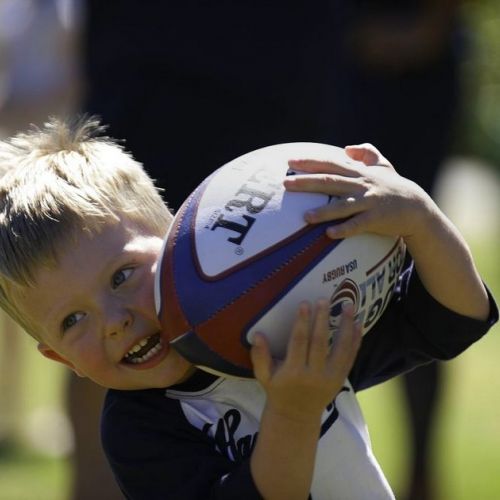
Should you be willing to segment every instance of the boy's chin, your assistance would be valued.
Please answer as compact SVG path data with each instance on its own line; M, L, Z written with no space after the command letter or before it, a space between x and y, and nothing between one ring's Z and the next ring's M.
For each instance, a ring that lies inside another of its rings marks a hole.
M144 389L165 388L182 382L188 379L195 371L196 367L178 354L174 349L171 349L167 343L157 355L143 363L136 363L134 364L122 362L131 376L115 385L113 388L121 390L137 390ZM137 373L136 378L131 374L130 370Z

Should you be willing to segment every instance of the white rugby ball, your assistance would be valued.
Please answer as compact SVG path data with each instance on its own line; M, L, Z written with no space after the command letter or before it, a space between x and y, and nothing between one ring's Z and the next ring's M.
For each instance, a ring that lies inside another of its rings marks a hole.
M282 359L299 303L304 300L313 302L326 297L330 302L330 322L332 335L338 325L343 302L352 302L365 334L375 324L387 306L403 265L405 248L401 238L366 234L339 240L330 240L324 230L335 222L313 225L304 222L304 212L328 203L335 203L335 199L323 194L288 192L282 187L286 175L301 175L289 169L289 159L313 159L343 163L350 161L343 149L334 146L314 143L290 143L266 147L241 156L218 169L193 192L177 213L165 240L164 249L157 268L155 293L156 305L160 320L174 348L190 361L208 371L242 377L252 377L252 368L249 351L254 333L258 331L266 333L274 357Z

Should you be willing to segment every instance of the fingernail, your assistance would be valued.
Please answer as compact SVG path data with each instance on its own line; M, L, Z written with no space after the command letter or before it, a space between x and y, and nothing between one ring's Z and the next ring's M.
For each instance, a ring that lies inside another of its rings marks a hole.
M319 299L317 302L317 307L321 309L326 309L329 305L329 301L323 298L324 299Z
M307 222L314 222L316 216L316 212L312 210L310 210L305 213L304 217Z
M253 337L253 345L257 347L261 346L262 345L264 341L262 337L264 336L259 332L256 332Z
M299 306L299 310L300 314L304 315L308 315L310 311L310 306L309 302L307 302L303 301L305 302L301 302Z
M339 232L337 228L335 227L328 227L326 231L326 234L329 238L334 239L337 237Z
M344 302L342 305L342 311L347 314L352 315L354 312L354 307L352 303L348 302Z

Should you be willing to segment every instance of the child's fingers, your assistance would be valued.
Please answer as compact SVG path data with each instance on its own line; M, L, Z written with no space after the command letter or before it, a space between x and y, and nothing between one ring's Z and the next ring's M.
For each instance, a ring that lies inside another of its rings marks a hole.
M354 321L354 313L351 305L343 311L341 319L340 327L334 336L328 361L329 365L337 377L343 378L347 377L350 370L353 364L361 342L361 328L360 324Z
M365 144L345 146L345 150L348 156L354 160L359 161L363 163L368 166L378 165L393 168L391 163L384 157L376 147L368 143L363 143Z
M314 174L315 173L320 173L337 174L348 177L356 177L358 174L353 162L347 158L343 161L336 162L311 159L299 159L289 160L288 165L293 169L301 172Z
M348 156L354 160L363 162L366 165L376 165L381 155L379 151L372 144L366 143L355 145L349 145L344 148Z
M351 194L359 189L359 183L355 177L345 176L336 174L320 173L314 174L302 174L285 178L284 183L285 188L289 191L314 192L336 196L342 196Z
M300 304L292 330L290 338L288 342L286 359L285 360L285 365L303 366L306 362L309 348L309 335L311 316L310 306L306 301Z
M315 224L350 217L369 208L367 199L361 196L348 196L341 198L337 198L333 200L328 204L308 211L304 215L305 220L309 223Z
M369 212L362 212L336 225L329 226L326 230L326 235L332 239L340 239L349 237L364 233L371 232L374 215Z
M325 300L319 300L316 306L316 312L312 334L310 342L308 362L309 366L314 366L320 368L320 369L324 367L329 351L329 303Z
M252 361L255 378L264 384L271 378L273 362L265 336L257 332L254 337L254 341L250 353L251 361Z

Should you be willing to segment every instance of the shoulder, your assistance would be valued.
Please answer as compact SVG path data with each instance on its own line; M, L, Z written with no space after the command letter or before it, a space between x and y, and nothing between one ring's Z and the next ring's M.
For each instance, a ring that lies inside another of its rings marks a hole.
M193 376L184 383L166 388L149 389L124 391L111 389L107 392L104 403L102 415L102 424L111 423L115 424L121 421L127 422L136 418L143 419L146 415L153 419L157 416L162 418L163 422L166 416L173 419L182 417L182 412L178 399L168 397L168 393L172 391L181 391L186 394L196 394L200 391L202 391L215 382L218 378L199 369Z
M165 394L165 389L153 389L125 391L110 389L107 393L104 402L101 421L103 426L110 424L115 425L132 421L130 420L143 419L146 415L150 418L154 418L157 415L169 415L174 416L179 413L178 402L167 398Z
M150 453L158 443L172 443L179 440L179 436L190 439L205 442L207 438L200 429L193 427L187 420L179 399L168 397L166 391L171 389L152 389L125 391L111 389L107 392L103 407L101 419L101 440L107 455L126 454L130 453L130 448L135 446L145 452L149 448ZM175 387L181 388L187 392L199 390L216 377L211 376L207 377L202 374L183 384Z
M109 390L105 402L102 418L102 439L103 447L118 484L128 498L147 499L181 498L185 499L206 498L260 498L251 477L248 460L234 461L219 450L215 434L220 427L220 432L224 434L219 441L224 444L226 426L207 425L207 419L212 415L217 423L217 400L219 396L225 399L228 393L219 379L202 375L184 384L166 389L153 389L137 391L125 391ZM192 415L196 415L204 425L197 425ZM238 393L236 400L241 401L243 396Z
M103 448L108 456L127 455L131 449L135 449L137 453L141 453L153 447L156 439L164 441L170 437L173 438L180 428L191 430L188 423L184 417L179 402L165 397L165 390L159 389L150 389L137 391L127 391L109 390L105 399L101 420L101 437Z

